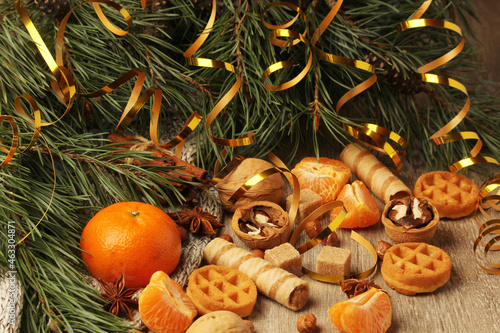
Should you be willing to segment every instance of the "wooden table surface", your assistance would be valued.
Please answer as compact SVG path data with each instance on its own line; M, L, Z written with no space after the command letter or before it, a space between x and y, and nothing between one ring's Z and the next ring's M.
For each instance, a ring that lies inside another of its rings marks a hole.
M488 274L479 267L474 256L473 247L479 229L472 215L458 220L441 220L434 238L428 243L442 248L450 256L452 263L451 278L445 285L432 293L407 296L397 293L386 285L380 272L380 261L376 270L368 279L373 281L388 292L393 309L392 324L388 332L500 332L500 275ZM302 314L313 313L317 318L317 332L339 332L329 319L327 311L333 304L348 299L341 290L339 285L320 282L304 276L310 284L310 291L308 303L302 310L295 312L259 294L253 313L247 318L255 324L255 333L270 332L296 332L296 321ZM350 230L337 230L340 247L350 249L352 253L352 273L359 273L370 268L375 261L368 251L350 238ZM375 247L380 239L393 243L388 237L380 220L375 226L355 230ZM398 176L412 189L420 173L406 166ZM321 244L303 254L303 266L315 271L315 259L320 250ZM232 235L235 244L250 250L246 245L239 240L230 227L231 215L225 214L225 228L220 232ZM481 175L466 173L478 186L487 178L494 174ZM488 258L494 262L500 262L500 251L492 252ZM304 232L296 245L306 243L307 237ZM377 198L381 211L385 206ZM499 169L492 169L498 173ZM357 178L352 176L351 181Z

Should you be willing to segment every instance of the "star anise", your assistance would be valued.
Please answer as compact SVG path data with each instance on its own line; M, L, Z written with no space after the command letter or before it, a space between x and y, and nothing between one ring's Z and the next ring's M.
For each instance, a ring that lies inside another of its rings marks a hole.
M211 235L215 234L214 229L221 228L224 224L219 223L216 217L209 213L202 210L200 207L197 206L192 209L194 210L187 209L174 213L169 213L169 214L179 226L183 227L189 231L194 234L201 233L207 235Z
M140 288L125 288L125 280L123 274L115 284L100 280L103 287L101 294L106 301L109 301L103 306L107 311L117 316L122 314L126 314L132 321L134 320L129 306L137 307L138 302L132 298L137 292Z
M365 292L371 288L373 287L378 289L382 289L377 285L371 281L352 279L348 279L340 282L341 288L341 289L348 297L349 298L353 297Z

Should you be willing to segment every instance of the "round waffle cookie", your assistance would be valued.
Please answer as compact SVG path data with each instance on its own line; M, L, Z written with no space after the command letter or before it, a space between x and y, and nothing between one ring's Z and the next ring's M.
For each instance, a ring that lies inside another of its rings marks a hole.
M462 175L445 171L436 171L421 175L417 180L414 190L414 196L421 199L426 199L435 206L441 218L446 218L455 219L469 215L474 211L479 191L477 186L469 179Z
M451 265L451 261L448 255L440 248L424 243L401 243L393 246L388 249L384 256L381 272L386 283L389 287L402 294L409 295L414 295L420 293L432 292L446 283L450 279Z
M235 269L214 265L207 265L194 270L189 277L186 292L189 297L192 301L200 314L206 314L210 312L222 310L230 311L235 313L241 317L246 317L252 312L257 298L257 289L255 283L245 274Z

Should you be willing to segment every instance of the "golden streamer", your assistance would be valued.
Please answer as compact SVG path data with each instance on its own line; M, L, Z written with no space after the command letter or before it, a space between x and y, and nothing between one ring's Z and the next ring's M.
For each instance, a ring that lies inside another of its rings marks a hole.
M450 172L456 172L466 167L480 163L491 163L500 164L496 159L484 156L478 156L483 144L478 134L473 132L464 132L448 134L461 123L468 113L471 102L466 87L462 84L454 79L433 74L427 73L441 66L442 66L457 56L464 49L465 41L462 32L459 26L453 23L447 21L431 19L420 19L434 0L426 0L421 6L415 14L406 21L398 25L398 30L403 31L411 29L426 27L436 27L450 30L458 34L462 38L458 45L444 55L418 68L417 71L422 74L421 79L424 82L448 86L456 89L462 92L466 97L466 102L462 108L451 121L432 135L429 139L436 145L462 140L476 140L475 147L469 152L470 157L465 158L451 165Z
M478 134L474 132L469 132L449 133L462 122L468 113L471 102L467 90L464 85L457 81L450 78L428 73L430 71L445 64L450 61L460 53L464 47L465 41L461 30L458 25L443 20L421 19L421 18L431 4L433 0L426 0L415 14L406 21L398 25L398 30L403 31L410 29L426 27L436 27L450 30L458 34L461 38L460 43L455 47L444 55L418 68L417 71L422 74L421 79L424 82L448 86L456 89L462 92L467 98L465 104L452 120L436 132L429 138L433 144L438 145L453 142L460 140L476 140L476 144L469 153L470 157L464 158L452 164L449 168L451 172L456 172L462 169L478 163L491 163L499 165L500 164L495 158L484 156L478 156L483 144ZM500 249L500 245L497 246L493 245L500 241L500 236L493 237L490 241L484 244L483 240L486 236L492 233L499 233L500 227L500 220L493 218L484 209L493 207L498 210L494 203L498 202L500 196L487 195L492 191L498 188L499 184L500 174L484 182L481 193L478 198L478 202L475 213L476 217L476 221L480 227L479 234L475 241L473 249L476 261L481 268L487 272L493 274L500 274L500 270L489 268L480 263L477 257L477 248L479 244L484 245L484 256L485 260L491 267L500 268L500 264L496 264L490 261L487 257L489 250L496 250ZM481 225L477 217L478 209L489 220Z
M28 94L24 94L16 98L15 103L16 111L24 117L24 121L35 129L30 143L23 151L30 149L37 141L40 136L48 144L41 131L41 127L55 124L63 118L70 110L74 103L76 95L76 87L74 79L69 71L64 65L63 59L64 45L64 35L67 23L74 10L80 6L91 2L102 23L113 33L120 36L126 35L132 26L132 20L128 12L118 4L108 0L88 0L71 9L61 22L56 39L57 47L55 60L21 3L16 0L15 7L24 25L54 77L51 81L51 86L62 104L66 106L64 113L53 122L42 122L40 109L34 98ZM183 144L187 136L194 130L201 120L201 116L196 112L191 115L180 133L167 144L159 145L157 132L162 93L159 89L149 88L143 95L139 97L144 82L145 74L135 69L133 69L109 85L95 92L81 95L88 97L101 96L114 90L135 76L138 76L133 92L117 126L117 130L123 130L152 95L156 96L153 104L152 119L150 129L151 138L154 143L163 148L169 148L176 146L176 156L180 157ZM19 143L19 133L17 125L12 116L0 116L0 123L7 120L12 128L12 140L10 149L0 147L7 155L0 164L0 170L13 159ZM111 23L100 8L100 4L105 4L120 12L127 23L127 30L122 30ZM45 217L50 208L55 194L56 183L55 164L49 148L49 154L54 172L54 185L48 205L41 218L30 232L21 239L18 244L26 239ZM26 113L21 104L21 99L25 99L30 105L33 110L33 118ZM148 0L143 0L143 8L152 2Z
M0 169L1 169L7 165L13 157L17 149L19 137L19 133L17 125L12 116L0 115L0 124L4 122L5 121L9 122L10 126L12 130L12 140L10 149L7 149L1 146L0 145L0 150L1 150L7 153L7 155L4 160L0 163Z
M369 269L360 273L346 276L340 276L324 275L310 270L304 267L302 269L305 274L314 279L320 281L330 283L338 283L344 280L351 279L364 279L370 276L376 270L378 257L376 251L372 245L364 238L360 235L354 231L351 231L351 239L362 245L372 256L374 258L375 262Z
M40 126L45 126L54 124L67 114L73 105L76 93L76 88L74 80L69 71L64 65L63 56L65 49L64 36L68 21L73 12L79 7L85 4L92 3L93 7L99 18L106 28L118 36L125 36L133 25L131 16L123 7L109 0L87 0L71 9L65 16L61 22L56 38L57 47L55 61L43 40L21 4L16 1L16 8L30 35L55 78L51 85L61 101L67 103L67 107L63 115L53 122L47 123L40 123L36 127L38 132ZM96 91L80 95L90 98L102 96L113 91L136 76L137 78L133 90L116 128L116 132L122 132L148 100L153 96L152 117L150 129L151 140L157 145L166 149L182 144L190 133L194 130L201 120L201 116L196 112L191 115L184 126L182 132L166 144L160 144L158 138L158 122L160 113L162 97L162 90L155 88L148 88L144 94L140 95L145 81L145 73L136 69L132 69L108 85ZM127 30L116 27L106 16L100 7L101 3L107 5L119 12L127 23ZM26 95L22 97L28 99L33 106L32 99ZM19 109L16 101L16 108L21 114L27 115ZM180 155L181 150L177 150L176 155ZM35 110L36 119L39 110ZM142 4L147 6L147 1Z
M284 175L293 188L293 194L292 203L288 213L290 226L294 227L300 199L300 186L297 178L275 154L269 153L269 159L275 166L259 173L246 180L244 184L233 193L226 203L222 203L226 209L230 209L244 194L259 182L273 174L280 173ZM336 217L323 231L314 238L296 249L302 254L315 246L337 229L347 215L347 211L341 201L333 201L325 204L318 208L305 218L295 229L291 236L289 242L294 246L300 235L309 221L316 219L334 208L339 207L344 208ZM376 251L370 243L358 234L353 231L350 237L367 249L375 259L375 264L369 269L361 273L350 276L332 276L322 275L304 268L303 271L310 277L319 281L334 283L350 278L364 279L372 274L376 268L377 256ZM214 186L233 170L238 167L245 158L242 156L237 156L222 169L211 181Z
M264 8L262 21L264 25L273 30L271 34L271 43L276 46L282 47L295 45L301 42L307 45L310 49L309 57L305 66L299 74L290 80L278 85L268 84L265 82L271 74L283 69L293 67L294 65L293 61L280 61L272 64L263 72L262 79L267 90L274 91L281 91L293 87L305 77L311 68L313 52L315 53L319 60L323 60L333 64L344 65L352 67L368 72L372 74L369 78L357 85L351 90L345 93L338 101L336 107L336 112L339 113L341 108L350 100L369 88L375 83L377 79L374 66L366 62L348 58L324 52L315 46L321 36L327 29L335 17L344 1L338 0L316 30L309 43L305 37L307 29L301 34L285 28L291 26L301 15L307 25L305 15L299 7L288 2L282 1L273 2ZM362 124L358 129L343 122L343 127L349 134L372 148L389 155L396 167L396 172L402 169L402 163L399 156L404 154L407 147L405 140L395 133L374 124ZM282 6L297 11L297 15L293 19L286 23L281 25L270 25L264 18L265 14L272 8ZM386 138L391 139L401 146L401 149L395 149L392 145L388 143ZM277 39L277 37L283 37L294 38L290 43Z
M498 192L500 189L500 174L499 174L484 181L480 188L481 190L478 199L478 207L475 212L475 220L479 227L479 235L475 241L473 249L476 261L481 268L491 274L500 275L500 263L493 263L488 258L488 251L500 250L500 236L493 237L486 243L482 240L491 234L500 234L500 219L496 219L486 212L487 209L493 209L500 212L500 205L497 204L500 200L500 196ZM477 249L479 245L484 248L483 253L483 259L491 267L487 267L480 263L477 256ZM487 221L483 223L480 222L478 216L478 211ZM494 244L499 243L498 246Z
M229 103L237 93L241 86L241 79L237 73L235 67L229 63L210 59L193 57L195 53L199 50L206 40L215 22L216 14L216 0L213 0L211 13L208 21L203 31L193 44L185 51L184 56L187 63L189 65L201 67L223 69L232 73L236 74L236 81L227 93L221 98L208 115L205 124L205 128L211 140L217 144L230 147L244 146L249 145L255 142L254 133L250 133L242 136L236 139L226 139L217 137L211 134L210 127L214 120Z
M280 159L272 153L269 153L269 160L276 166L265 170L247 179L244 184L239 187L223 205L225 209L230 210L245 193L258 183L273 174L280 173L284 175L292 186L293 190L293 194L292 203L288 212L289 222L292 227L294 226L300 198L300 188L298 180ZM210 182L212 186L214 186L228 175L232 171L238 167L242 163L245 158L243 156L239 155L232 160L219 172L212 178Z
M336 217L324 230L304 244L296 248L301 255L319 244L338 228L346 216L347 214L345 207L341 201L332 201L318 208L309 215L297 226L292 235L289 242L294 246L300 235L308 222L320 218L325 213L335 208L340 207L344 208ZM354 231L351 232L351 238L362 245L366 249L368 250L375 260L375 264L366 271L348 276L336 276L320 274L303 267L303 272L311 278L319 281L331 283L338 283L343 280L351 278L362 279L369 277L376 269L378 255L372 245L365 239Z

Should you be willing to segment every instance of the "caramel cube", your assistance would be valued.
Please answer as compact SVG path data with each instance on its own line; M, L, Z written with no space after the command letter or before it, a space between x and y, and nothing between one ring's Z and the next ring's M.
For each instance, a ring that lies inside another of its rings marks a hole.
M323 201L322 197L310 189L300 189L300 196L297 214L295 222L300 224L304 218L305 218L316 209L323 205ZM293 193L286 198L286 209L288 213L292 204L293 198Z
M351 267L351 250L330 246L324 246L320 252L317 258L316 263L316 269L317 273L327 275L342 276L346 276L350 275Z
M264 259L268 261L278 267L298 276L302 276L302 258L300 254L291 244L287 242L273 248L265 251Z

